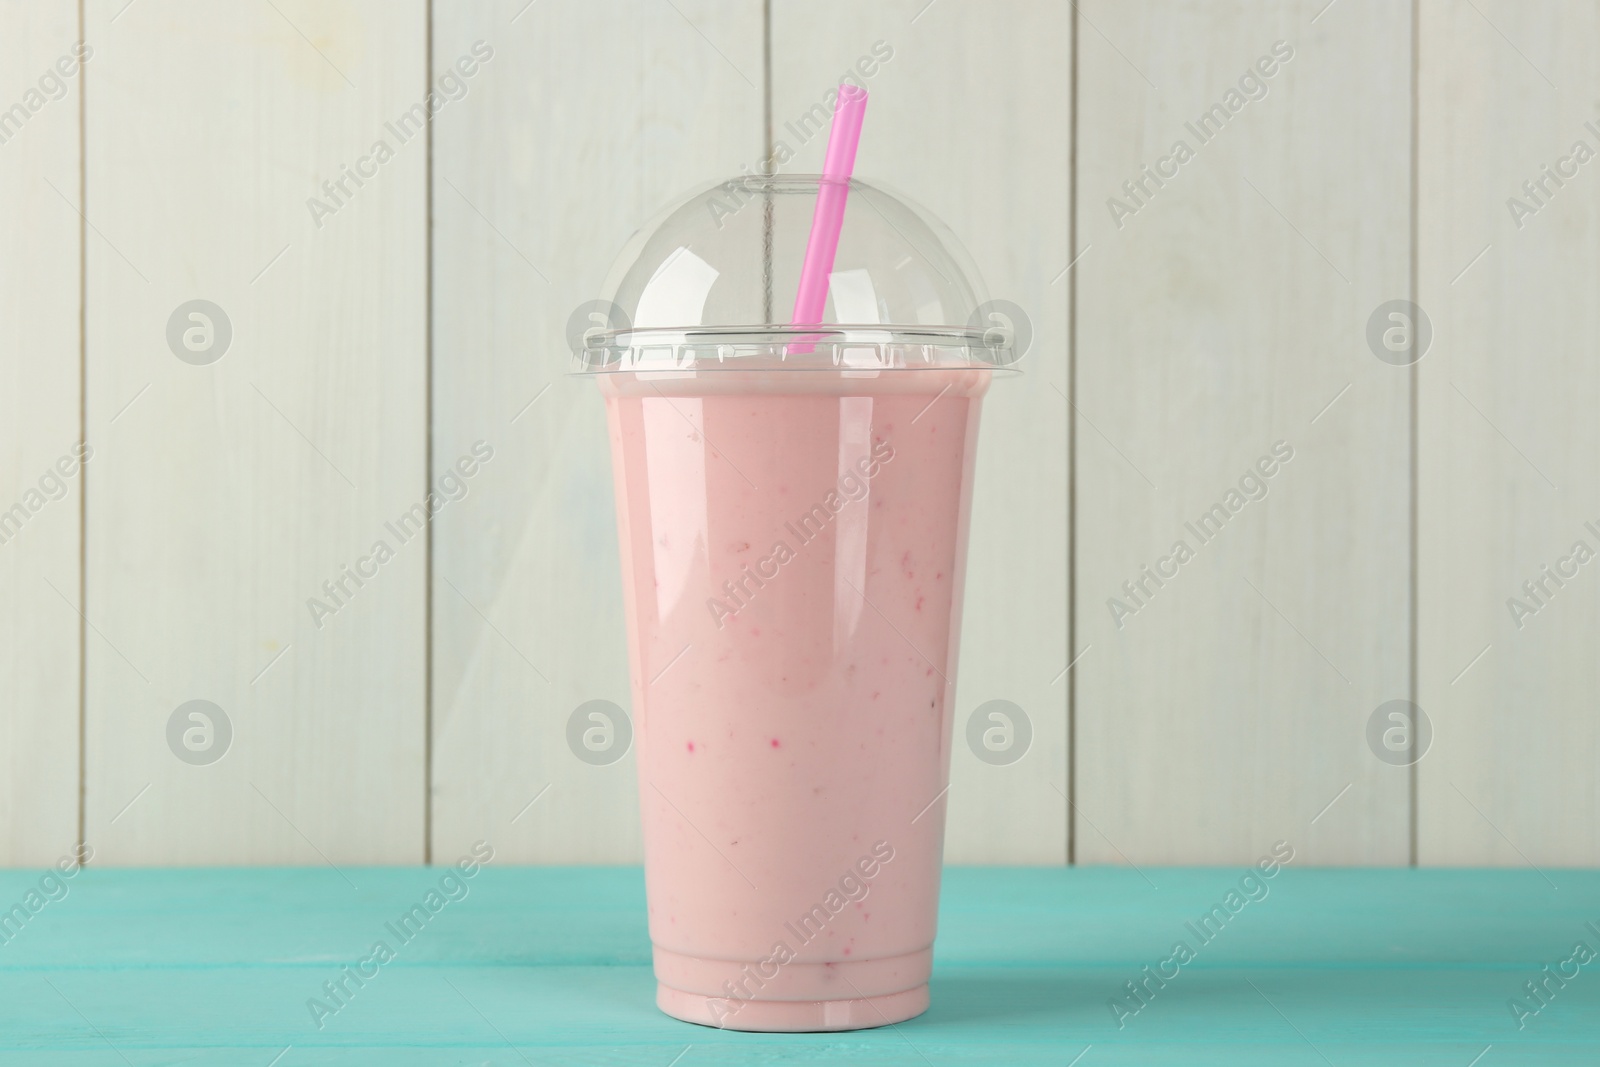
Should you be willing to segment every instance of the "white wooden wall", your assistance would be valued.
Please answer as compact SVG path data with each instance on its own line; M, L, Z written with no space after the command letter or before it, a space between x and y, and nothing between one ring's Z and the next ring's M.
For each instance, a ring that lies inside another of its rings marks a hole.
M1506 603L1514 596L1533 606L1521 587L1570 554L1578 540L1600 549L1600 484L1600 433L1594 413L1599 392L1600 168L1591 162L1546 198L1537 213L1514 223L1508 197L1532 203L1520 187L1569 154L1578 140L1600 151L1600 110L1600 60L1586 44L1600 29L1594 5L1478 4L1480 9L1428 0L1421 4L1421 125L1418 210L1420 302L1433 318L1436 352L1419 364L1417 431L1419 443L1417 688L1420 702L1435 718L1439 758L1419 765L1418 859L1429 864L1600 864L1600 581L1587 563L1518 628Z
M0 127L9 134L0 149L0 369L0 509L0 621L0 862L50 863L80 837L80 694L84 627L80 617L83 486L89 471L78 468L60 499L47 500L18 532L4 515L56 467L81 441L82 354L81 169L80 117L82 78L74 76L61 99L49 100L19 128ZM31 4L7 3L0 26L0 65L7 108L60 61L80 37L76 5L68 0Z
M1378 361L1363 341L1366 316L1380 302L1410 291L1410 23L1407 8L1390 0L1343 0L1312 24L1317 9L1265 0L1223 4L1082 3L1082 15L1102 32L1086 32L1079 47L1079 242L1092 245L1077 274L1077 644L1092 646L1077 669L1077 857L1084 862L1245 860L1284 838L1310 863L1407 863L1409 856L1410 773L1376 760L1363 739L1368 716L1382 700L1410 695L1410 371ZM1294 454L1269 480L1266 499L1247 505L1206 545L1186 530L1281 440ZM1279 41L1282 55L1261 99L1249 102L1205 145L1188 129ZM1135 215L1114 222L1105 201L1182 138L1196 153ZM1105 602L1183 537L1196 555L1134 615L1115 621ZM1348 785L1334 810L1310 822Z
M568 751L567 718L586 700L629 701L602 409L590 383L566 377L566 324L633 229L687 188L757 166L772 136L800 149L788 171L816 170L822 141L799 145L785 127L879 46L858 173L902 191L953 227L1000 296L1028 309L1036 337L1022 377L997 383L986 402L959 687L947 854L951 862L1234 863L1284 837L1311 863L1563 865L1600 863L1596 643L1600 630L1600 563L1585 565L1518 628L1505 602L1584 540L1600 551L1594 342L1600 162L1584 166L1518 227L1504 203L1581 139L1597 150L1595 13L1575 0L1525 9L1505 0L1141 0L884 0L432 0L0 0L0 112L21 100L28 115L0 144L0 510L25 503L26 521L0 550L0 864L49 863L84 837L104 864L405 863L455 855L481 837L514 862L636 862L639 856L633 755L597 767ZM1367 744L1368 718L1389 699L1414 699L1431 719L1433 744L1414 767L1381 762ZM1424 307L1434 341L1416 367L1380 362L1366 342L1373 309L1400 298ZM1016 763L982 763L961 742L969 714L992 699L1022 707L1034 738ZM168 320L193 299L221 307L232 336L220 360L173 354ZM1281 441L1294 454L1208 544L1187 529ZM476 471L421 535L401 543L387 529L477 447ZM220 707L232 737L221 747L175 755L168 722L194 699ZM1192 124L1278 46L1264 89L1202 145ZM1182 538L1195 557L1120 620L1107 605ZM1194 155L1137 201L1122 189L1182 139ZM424 132L402 139L390 128L434 88L446 100ZM90 55L34 108L27 95L81 39ZM342 576L382 538L396 550L359 588ZM383 138L393 151L357 185L345 176ZM88 449L82 468L30 497L61 458Z

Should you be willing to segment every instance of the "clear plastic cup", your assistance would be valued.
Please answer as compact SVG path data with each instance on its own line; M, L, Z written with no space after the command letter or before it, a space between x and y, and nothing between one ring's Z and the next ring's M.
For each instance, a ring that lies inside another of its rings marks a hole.
M991 377L1014 361L1011 334L987 320L974 272L952 236L922 211L853 179L823 325L782 324L795 293L819 177L743 177L699 193L634 236L612 273L596 324L577 343L577 370L595 375L605 400L612 450L658 1007L679 1019L733 1029L768 1031L850 1030L902 1021L926 1010L936 922L963 582L979 410Z

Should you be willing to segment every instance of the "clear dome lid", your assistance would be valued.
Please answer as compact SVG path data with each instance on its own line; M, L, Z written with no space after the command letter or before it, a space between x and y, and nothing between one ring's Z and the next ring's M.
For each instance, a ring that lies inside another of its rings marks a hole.
M779 369L807 370L1007 367L1019 357L1015 325L993 313L971 260L949 229L929 214L871 184L805 175L752 175L718 183L662 214L631 237L614 264L600 298L576 310L569 331L577 372ZM845 211L820 322L794 324L793 315L819 190L846 191Z

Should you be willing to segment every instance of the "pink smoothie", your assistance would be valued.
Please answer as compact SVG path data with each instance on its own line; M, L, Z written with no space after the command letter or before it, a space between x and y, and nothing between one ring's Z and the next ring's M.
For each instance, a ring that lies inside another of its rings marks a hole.
M990 377L987 370L921 369L875 373L816 371L601 375L612 447L627 618L651 934L660 1008L679 1019L745 1030L838 1030L884 1025L925 1011L939 885L963 576L979 406Z

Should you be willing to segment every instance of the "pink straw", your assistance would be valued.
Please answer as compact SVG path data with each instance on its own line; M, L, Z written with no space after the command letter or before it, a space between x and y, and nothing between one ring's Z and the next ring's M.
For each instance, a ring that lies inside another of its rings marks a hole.
M815 210L792 317L792 325L820 325L824 314L829 282L834 264L868 95L865 89L849 83L840 84ZM796 354L813 352L814 344L791 344L788 351Z

